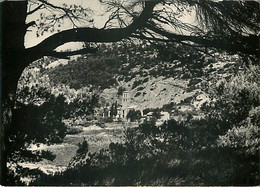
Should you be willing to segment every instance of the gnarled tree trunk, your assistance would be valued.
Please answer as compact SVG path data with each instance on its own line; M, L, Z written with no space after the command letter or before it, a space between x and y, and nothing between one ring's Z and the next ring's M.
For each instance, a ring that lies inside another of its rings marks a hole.
M24 38L26 31L26 26L25 22L27 9L27 1L11 2L6 1L1 3L2 21L2 53L1 72L2 77L1 84L1 176L1 184L3 185L8 184L7 179L7 168L6 164L7 160L6 147L6 142L9 138L5 136L5 132L6 132L10 126L12 119L12 111L14 106L15 98L15 94L19 78L23 70L24 70L23 61L26 61L25 56Z

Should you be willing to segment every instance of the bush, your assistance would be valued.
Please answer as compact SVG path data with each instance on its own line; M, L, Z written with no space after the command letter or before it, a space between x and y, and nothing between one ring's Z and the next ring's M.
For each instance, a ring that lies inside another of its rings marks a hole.
M144 87L140 86L142 87L138 87L137 90L138 91L140 91L144 89Z
M140 85L141 83L142 85L142 80L135 80L133 84L132 89L133 89Z
M141 118L141 113L138 109L137 111L135 110L130 110L127 115L127 119L130 119L131 122L133 122L137 120L140 120Z
M134 96L135 97L137 97L141 95L141 92L137 92Z

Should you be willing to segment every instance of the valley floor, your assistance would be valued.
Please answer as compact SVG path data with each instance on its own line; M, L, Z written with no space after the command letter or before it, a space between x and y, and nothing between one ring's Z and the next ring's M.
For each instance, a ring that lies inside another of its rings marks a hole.
M47 174L52 174L56 172L65 170L68 165L70 161L76 154L78 148L78 144L84 140L84 139L88 142L89 146L89 152L93 153L98 151L103 148L108 148L109 144L113 142L124 142L124 133L125 129L130 128L136 127L139 125L136 123L121 123L106 123L104 128L98 127L100 126L92 125L87 127L83 127L83 132L76 134L70 135L66 135L62 144L55 144L50 146L46 146L42 145L39 147L32 147L32 149L37 150L41 149L48 150L54 153L57 157L52 161L44 160L40 162L36 163L20 163L21 166L32 169L38 168L42 171Z

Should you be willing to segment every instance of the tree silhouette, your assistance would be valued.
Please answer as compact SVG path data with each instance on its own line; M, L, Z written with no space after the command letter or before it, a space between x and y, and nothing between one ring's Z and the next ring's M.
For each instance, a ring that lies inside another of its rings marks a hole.
M109 17L103 28L97 28L83 25L90 25L94 20L88 19L91 11L87 8L79 5L69 6L65 4L58 6L44 0L28 1L5 1L1 3L2 23L2 87L1 138L2 146L1 157L1 182L5 178L6 168L6 158L4 141L5 139L4 134L10 127L15 100L15 96L17 83L24 69L32 62L44 56L51 56L61 58L67 58L72 55L86 53L94 53L99 49L86 44L83 49L72 51L61 52L54 50L58 47L69 42L102 43L115 42L125 39L130 39L134 38L148 40L153 43L157 41L180 43L187 45L191 45L198 49L202 47L213 47L235 53L239 52L247 55L258 56L258 38L257 31L259 30L258 21L259 4L256 2L219 2L199 0L191 1L187 0L181 1L132 1L125 4L118 1L113 1L103 0L102 3L106 5ZM24 45L25 35L29 30L30 27L37 27L37 36L50 32L54 33L35 46L27 48ZM191 25L178 19L185 12L195 12L198 22L196 26ZM27 17L43 9L51 13L47 15L40 14L40 19L29 22L25 22ZM72 28L60 31L61 22L65 19L71 22ZM167 28L172 27L172 32ZM184 31L190 33L185 35Z

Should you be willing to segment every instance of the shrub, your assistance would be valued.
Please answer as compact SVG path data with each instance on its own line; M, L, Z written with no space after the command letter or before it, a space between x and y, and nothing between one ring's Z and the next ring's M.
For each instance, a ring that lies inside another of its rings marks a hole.
M141 92L137 92L134 96L135 97L139 97L137 96L141 95Z

